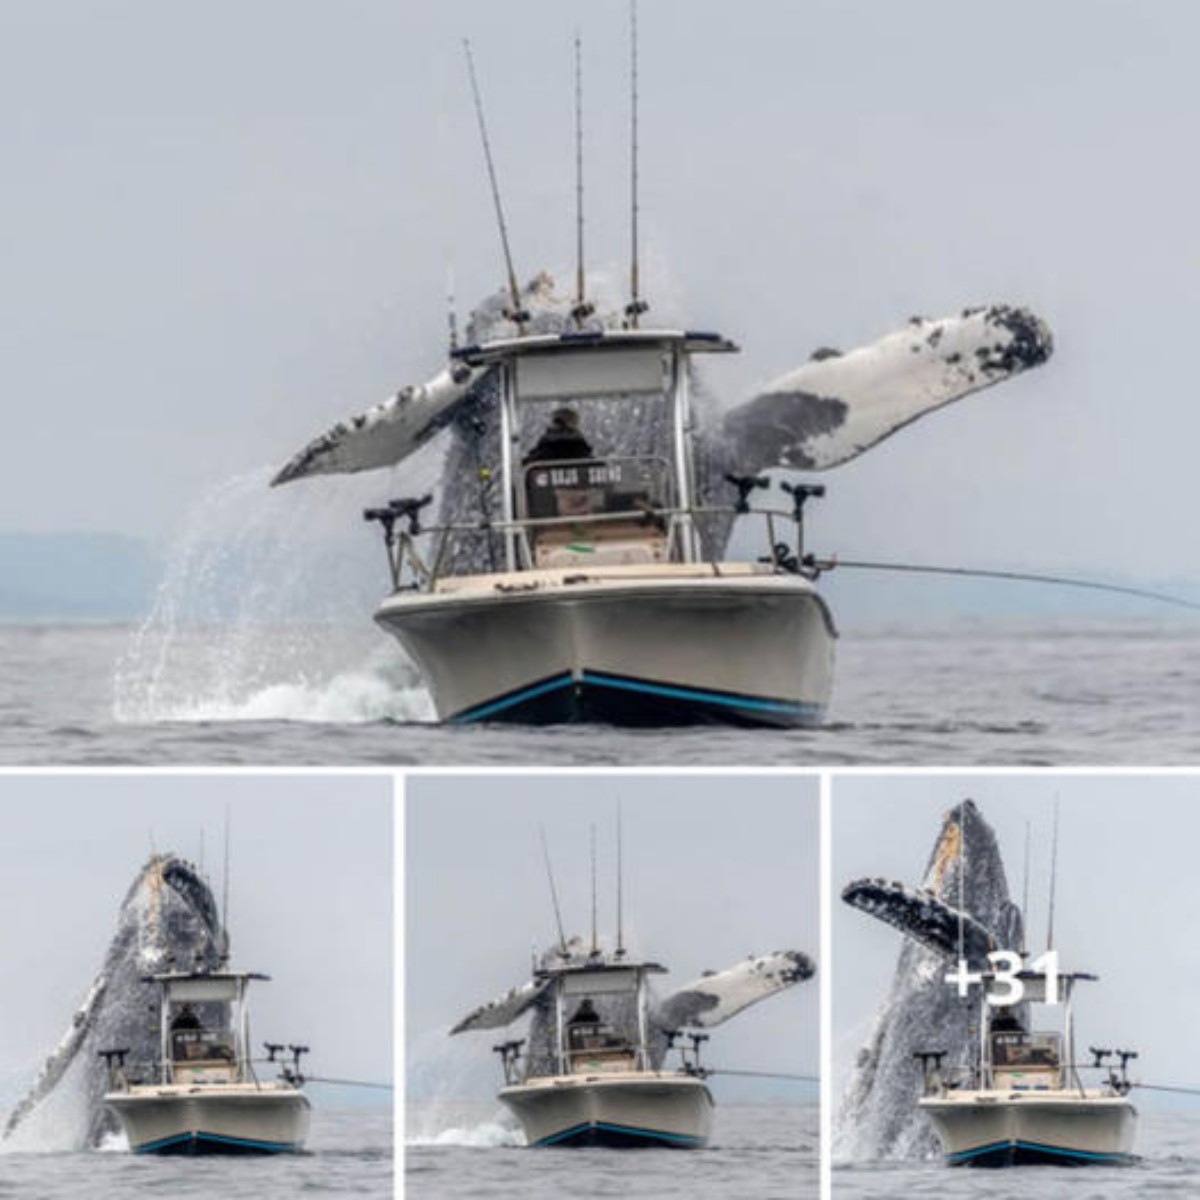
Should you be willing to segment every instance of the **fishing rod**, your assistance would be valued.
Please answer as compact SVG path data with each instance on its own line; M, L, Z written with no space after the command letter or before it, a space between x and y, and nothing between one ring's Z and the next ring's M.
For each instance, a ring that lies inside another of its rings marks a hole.
M851 569L994 579L1009 581L1049 584L1126 595L1200 611L1200 603L1167 593L1069 576L1017 571L921 564L842 559L836 556L822 559L812 555L805 555L803 566L823 572L839 569Z
M478 127L486 163L505 262L512 308L510 318L517 326L519 331L523 331L524 325L529 319L529 313L522 308L520 293L513 262L507 227L490 144L470 40L463 38L463 46L468 70Z

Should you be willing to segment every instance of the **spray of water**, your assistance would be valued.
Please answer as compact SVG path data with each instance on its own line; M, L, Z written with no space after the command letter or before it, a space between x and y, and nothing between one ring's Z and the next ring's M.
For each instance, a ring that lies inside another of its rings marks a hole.
M121 722L269 720L352 722L429 719L433 709L413 666L369 618L388 586L385 557L374 529L363 524L361 510L393 494L400 483L380 473L270 490L270 469L262 468L228 480L206 495L187 516L168 551L166 570L150 615L132 637L114 678L114 717ZM405 469L404 488L432 485L441 465L441 452L425 453Z
M492 1099L500 1084L498 1062L478 1036L451 1037L447 1025L422 1035L408 1048L406 1072L407 1111L405 1143L414 1146L456 1146L483 1147L524 1145L524 1139L513 1118Z

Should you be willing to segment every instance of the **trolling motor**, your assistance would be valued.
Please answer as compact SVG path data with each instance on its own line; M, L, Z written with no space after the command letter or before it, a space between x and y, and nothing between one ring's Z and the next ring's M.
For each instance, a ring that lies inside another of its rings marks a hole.
M512 1083L517 1082L517 1066L521 1049L525 1043L524 1039L502 1042L493 1046L492 1050L500 1056L502 1061L502 1067L506 1083Z
M420 511L433 501L432 493L419 498L399 498L390 500L385 508L371 508L364 510L363 517L366 522L377 521L383 526L387 543L392 544L394 526L398 520L408 520L408 536L415 537L422 532L420 524Z
M130 1048L114 1048L98 1051L96 1055L104 1061L111 1085L116 1084L123 1075L126 1058L130 1052Z
M750 512L749 496L755 490L768 488L770 484L769 477L761 475L757 476L741 475L727 473L724 478L737 489L738 498L735 504L735 512L739 514L745 514Z
M920 1062L926 1094L937 1090L942 1085L942 1064L948 1052L942 1051L916 1051L912 1056Z
M290 1064L284 1062L282 1074L286 1081L300 1087L306 1081L301 1071L301 1057L310 1052L310 1048L306 1046L288 1044L287 1049L292 1053L292 1060ZM282 1052L283 1046L275 1047Z
M368 522L378 522L383 529L385 549L388 557L394 588L400 590L404 556L406 549L419 569L423 568L413 540L421 534L420 511L433 501L432 493L418 498L399 498L390 500L386 507L364 509L362 518ZM407 528L397 537L394 528L399 521L407 521Z
M1132 1087L1128 1077L1128 1062L1139 1057L1138 1052L1127 1050L1118 1049L1113 1052L1120 1061L1120 1080L1112 1079L1114 1090L1123 1095L1128 1093Z
M803 563L805 559L804 544L804 509L808 499L823 498L826 492L826 485L819 485L800 483L792 485L784 480L781 484L782 489L793 498L793 514L797 529L797 541L796 558Z

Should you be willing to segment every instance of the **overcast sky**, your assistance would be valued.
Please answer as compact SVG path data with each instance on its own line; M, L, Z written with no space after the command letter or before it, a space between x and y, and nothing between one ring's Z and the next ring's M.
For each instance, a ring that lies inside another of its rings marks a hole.
M1101 982L1082 986L1078 998L1078 1044L1131 1047L1142 1052L1135 1073L1145 1082L1200 1087L1200 1031L1194 1018L1194 999L1200 987L1200 963L1189 927L1200 904L1194 852L1200 832L1200 782L1192 778L1054 776L838 778L833 795L834 1095L840 1097L848 1070L890 985L900 946L900 934L839 900L841 890L850 880L868 875L919 884L946 811L965 798L973 798L998 835L1013 900L1021 902L1026 822L1032 830L1030 948L1045 948L1050 848L1055 794L1061 805L1055 939L1064 968L1098 973ZM1139 1092L1140 1104L1161 1105L1159 1096Z
M218 0L195 8L136 0L54 0L10 7L0 48L0 375L11 454L0 482L0 530L103 529L164 535L209 488L238 473L282 461L327 424L435 371L443 360L446 263L452 258L462 305L500 283L500 261L458 43L473 37L520 274L568 266L571 252L571 36L584 33L589 244L596 269L626 270L626 6L569 0L397 4L389 0ZM1197 169L1190 151L1200 80L1194 68L1200 9L1188 0L1020 0L996 8L939 0L771 0L743 6L707 0L643 2L643 230L654 311L734 334L746 351L715 378L730 398L802 360L818 345L849 347L895 328L914 312L935 316L991 300L1031 304L1056 330L1059 352L1047 369L929 419L837 473L813 529L823 549L990 562L1108 570L1135 578L1200 575L1184 514L1196 509L1199 415L1187 374L1200 293Z
M4 913L5 964L0 1047L4 1099L10 1100L57 1044L103 961L126 892L155 847L199 861L205 831L205 864L219 903L225 805L229 805L231 833L230 918L233 966L273 977L252 992L254 1027L260 1037L312 1046L309 1068L316 1074L376 1081L390 1080L392 1064L392 783L388 778L288 776L84 777L8 777L0 778L5 834L0 841L0 908ZM313 1097L317 1108L338 1106L352 1097L342 1089L320 1089ZM390 1104L386 1093L373 1093L376 1102Z
M489 1099L499 1087L499 1067L490 1051L494 1032L448 1038L448 1029L471 1009L530 978L530 946L545 950L557 937L539 841L539 825L544 826L568 935L590 936L589 827L597 824L600 935L611 940L615 924L615 812L618 799L623 811L626 945L631 951L671 968L658 985L670 991L710 969L723 970L751 954L795 948L819 959L817 789L815 780L794 777L688 776L492 776L412 778L406 788L406 1036L409 1088L427 1099L434 1079L442 1095ZM706 1057L711 1066L816 1074L819 1066L818 986L815 979L757 1005L713 1031ZM716 1078L715 1094L761 1100L781 1089L768 1081L740 1087Z

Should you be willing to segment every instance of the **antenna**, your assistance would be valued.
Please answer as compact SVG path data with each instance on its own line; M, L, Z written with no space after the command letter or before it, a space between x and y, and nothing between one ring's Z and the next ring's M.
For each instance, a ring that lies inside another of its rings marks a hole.
M470 43L468 39L463 39L463 43L474 101L475 110L489 177L507 273L512 309L507 315L523 332L523 326L529 319L529 313L521 308L520 294L515 274L506 224L486 125L483 107Z
M598 951L597 913L596 828L594 822L590 827L591 875L592 900L591 909L592 922L591 929L591 952L594 956Z
M637 0L630 0L631 66L631 299L625 310L629 326L634 329L638 328L638 318L650 308L640 297L638 230L639 206L638 197L638 67L637 20Z
M202 877L204 876L205 866L205 831L203 826L201 826L199 838L199 870Z
M965 895L966 869L966 838L965 823L967 815L966 800L960 808L959 829L959 875L958 918L958 955L960 962L964 957L965 933L964 929L966 900Z
M618 798L617 805L616 847L617 851L617 941L616 957L621 958L625 953L623 937L623 878L622 827L621 803Z
M228 929L229 915L230 871L230 828L231 824L230 811L230 806L226 803L224 818L224 853L223 876L222 928L225 934L225 946L229 945L229 933Z
M1022 912L1022 950L1024 954L1028 949L1027 933L1028 929L1030 866L1031 832L1031 823L1027 820L1025 826L1024 869Z
M1057 869L1059 821L1059 797L1056 793L1054 803L1053 827L1049 895L1048 917L1047 950L1053 949Z
M567 954L566 940L561 915L557 891L550 860L544 826L539 825L539 831L544 861L547 873L559 938L559 945L560 953L564 958Z
M582 329L583 321L594 312L594 307L586 301L584 257L584 217L582 95L582 66L581 39L577 31L574 42L575 56L575 131L576 153L576 303L570 315Z

